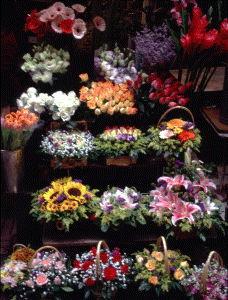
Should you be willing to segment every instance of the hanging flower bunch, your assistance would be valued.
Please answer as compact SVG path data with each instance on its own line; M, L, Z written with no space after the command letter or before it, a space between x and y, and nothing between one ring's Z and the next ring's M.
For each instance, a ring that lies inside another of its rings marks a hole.
M95 213L90 218L95 221L96 224L100 226L102 231L105 232L112 226L117 227L122 224L130 225L136 227L138 223L145 225L146 223L145 217L148 213L147 209L143 203L142 199L142 195L133 188L125 187L124 189L114 187L109 189L103 193L100 199L97 199L96 203L92 203L93 205L92 211Z
M81 103L80 102L75 92L71 91L66 94L61 91L58 91L49 96L47 93L38 93L38 89L31 87L27 89L26 93L22 93L19 99L17 99L17 105L19 109L26 108L34 111L40 114L47 112L51 115L52 119L55 120L70 121L71 117L75 114L75 112Z
M43 152L52 156L55 158L57 157L66 158L66 157L83 158L88 159L90 152L92 152L95 147L93 144L94 138L89 131L85 132L81 132L73 130L72 131L60 130L56 130L54 131L49 131L42 139L41 144L42 152Z
M10 258L11 262L13 260L14 262L14 260L18 261L22 261L28 263L31 258L35 252L34 250L28 247L25 247L18 249L12 253L11 257Z
M97 274L96 263L97 250L94 246L90 251L80 254L82 255L76 254L76 259L73 263L74 266L71 272L73 278L72 280L74 285L75 285L80 289L84 289L85 293L85 299L88 298L91 292L97 293L96 289L97 285L100 291L103 298L106 299L112 299L112 295L120 289L126 289L129 284L133 279L132 277L134 273L133 264L133 259L129 257L125 254L121 254L118 247L115 247L113 251L107 250L100 250L100 256L99 254L100 262L100 274Z
M135 63L132 58L132 54L125 55L120 49L116 43L114 50L108 50L108 46L109 45L105 44L101 47L95 51L94 59L95 71L97 72L98 76L102 76L106 81L111 81L115 84L119 84L124 83L128 80L135 81L138 73L135 67Z
M61 2L56 2L48 8L41 11L37 13L37 9L33 10L28 16L24 28L25 32L30 31L34 33L39 37L43 37L49 32L54 32L60 34L72 34L74 38L79 39L83 38L87 31L86 24L84 20L78 17L78 15L84 13L86 7L80 4L74 4L70 7L65 6L65 4ZM97 15L93 20L94 25L98 30L103 31L105 30L106 26L104 19Z
M146 154L147 146L147 139L144 134L141 130L134 127L124 126L119 127L115 126L113 128L107 127L104 132L94 139L94 144L99 155L107 157L113 157L118 156L125 155L129 156L133 158L137 158L139 153Z
M161 251L161 248L156 245L152 244L153 250L151 253L148 249L144 249L141 253L140 251L134 253L136 261L135 264L135 274L136 272L135 282L140 281L139 290L146 290L144 291L154 290L159 297L162 294L167 293L178 286L179 291L184 289L181 285L181 281L185 276L185 270L190 268L189 267L188 261L190 261L189 257L180 253L179 250L167 250L168 270L166 270L165 265L165 259L166 259L164 251Z
M137 113L137 108L134 107L135 103L134 94L130 92L125 84L114 84L110 81L105 82L92 82L91 84L87 83L88 86L84 86L80 89L80 93L79 100L85 103L89 109L94 110L95 115L100 115L103 113L110 115L112 115L115 113L120 112L120 114L133 115ZM81 76L86 74L82 74ZM86 82L86 80L83 81Z
M199 151L199 149L201 142L201 138L199 130L195 129L195 125L191 122L184 121L181 119L173 119L167 122L162 122L160 126L155 128L156 127L151 127L148 129L149 135L149 143L148 147L153 149L156 153L157 156L164 152L164 157L175 155L177 157L184 151L185 151L189 148L195 151Z
M20 110L15 111L17 112L12 112L8 114L1 118L1 128L2 144L3 150L7 150L14 151L20 149L25 146L28 141L31 137L34 130L39 120L39 118L33 113L29 113L28 109L23 108Z
M82 218L88 219L88 203L95 194L97 190L90 191L89 187L82 184L82 181L76 179L72 180L72 177L65 178L56 180L52 182L50 186L38 191L33 194L32 204L32 208L30 212L38 221L44 218L47 222L50 221L61 221L66 231L69 231L69 226L75 222Z
M36 83L39 83L39 81L53 85L53 80L55 80L54 75L66 73L67 72L67 68L70 64L70 55L68 51L64 51L62 48L58 50L50 45L46 45L42 44L38 46L34 45L32 50L34 53L33 57L28 53L23 56L23 59L26 61L21 65L21 69L25 72L29 72L33 81Z

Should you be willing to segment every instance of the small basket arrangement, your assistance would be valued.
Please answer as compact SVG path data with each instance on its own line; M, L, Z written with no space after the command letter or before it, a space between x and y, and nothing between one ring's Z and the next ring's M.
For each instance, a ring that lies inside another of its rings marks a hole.
M121 226L130 226L137 227L138 224L145 225L146 223L146 216L150 214L147 208L143 203L143 195L134 188L125 187L124 189L116 187L112 187L103 193L101 197L94 200L89 203L89 207L91 204L91 211L93 211L93 215L90 217L96 225L100 226L101 230L105 232L110 228L117 229Z
M228 271L223 265L223 261L220 255L215 251L211 251L205 264L203 264L199 267L195 266L193 268L186 270L186 276L181 282L185 289L187 294L191 299L208 300L227 299L228 285L227 287Z
M30 214L39 221L43 219L47 222L52 221L56 222L57 229L62 230L69 231L70 225L80 220L84 219L88 219L90 211L88 206L88 202L96 195L97 190L90 190L89 186L83 185L81 180L76 179L72 179L72 177L65 177L51 182L50 186L40 190L36 191L32 196L33 198L31 203L32 209L30 210Z
M110 250L107 244L104 240L98 242L97 248L93 247L89 252L82 253L82 255L76 254L76 259L73 263L74 267L71 271L72 280L73 284L77 286L78 289L84 289L84 299L86 299L92 294L97 300L102 299L114 299L116 294L119 289L127 289L129 283L133 281L134 270L133 263L133 259L125 254L121 254L118 247L115 247L113 251Z
M147 146L147 139L144 134L141 130L134 127L124 126L119 127L115 126L111 128L107 126L104 132L94 139L94 144L96 148L96 151L99 156L106 156L106 164L109 165L127 166L131 164L135 164L138 157L139 153L146 154Z
M163 294L169 293L172 289L184 290L181 285L181 281L185 276L184 270L189 268L188 261L191 261L189 257L181 254L179 250L168 250L165 238L161 235L157 240L156 244L152 244L154 250L151 252L147 249L134 253L136 261L135 264L135 272L136 274L135 281L140 283L139 286L139 291L154 291L157 298Z

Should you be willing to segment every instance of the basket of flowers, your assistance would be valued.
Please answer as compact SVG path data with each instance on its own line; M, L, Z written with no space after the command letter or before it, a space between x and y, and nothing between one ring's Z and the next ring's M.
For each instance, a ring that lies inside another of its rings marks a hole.
M211 251L205 264L203 264L199 267L195 266L192 268L185 271L186 275L181 282L185 289L187 294L191 299L210 300L223 299L227 299L227 293L228 289L227 284L228 270L224 267L222 257L215 251Z
M139 291L149 291L153 293L157 297L169 293L174 289L183 290L181 282L185 275L184 270L189 268L188 261L192 260L188 256L181 254L179 250L168 250L165 238L161 235L157 240L156 244L152 244L154 250L151 252L147 249L134 253L136 261L135 264L135 272L136 274L135 281L139 283Z
M106 157L106 164L109 165L127 166L131 164L135 164L138 157L139 153L146 154L147 146L147 139L144 134L141 130L134 127L124 126L119 127L115 126L113 128L107 127L104 132L94 139L94 144L96 148L97 155Z
M125 254L121 254L118 247L115 247L113 251L110 250L107 244L104 240L100 240L97 247L93 247L90 251L80 254L76 254L76 259L73 263L74 267L70 272L73 277L72 280L73 284L77 286L78 289L84 289L84 299L87 299L91 294L97 299L114 299L115 296L119 289L127 289L129 283L133 281L134 270L133 263L133 259Z
M32 209L30 210L30 214L39 221L43 219L47 222L51 221L56 222L56 226L58 230L63 230L68 231L71 224L80 220L89 218L89 212L90 212L88 204L91 199L96 196L95 195L98 190L90 190L89 186L83 185L81 180L75 179L72 180L72 177L67 177L50 182L50 186L40 190L37 190L32 196L33 198L31 203Z

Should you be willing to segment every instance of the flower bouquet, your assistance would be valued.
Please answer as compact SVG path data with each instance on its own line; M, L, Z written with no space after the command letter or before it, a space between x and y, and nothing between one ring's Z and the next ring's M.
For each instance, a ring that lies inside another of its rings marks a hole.
M55 79L54 75L67 73L67 68L70 64L70 55L68 51L64 51L62 48L59 50L50 45L46 45L42 44L38 46L33 45L34 56L32 56L28 53L23 56L23 59L26 61L22 64L21 69L25 72L29 72L33 81L36 83L42 82L44 83L48 83L52 86Z
M142 195L133 188L126 187L123 189L114 187L104 192L100 198L90 202L94 206L90 209L95 213L91 217L95 224L99 225L102 231L105 232L107 231L109 227L117 228L123 224L130 225L136 228L138 223L144 225L146 224L145 216L149 214L149 213L142 200Z
M99 241L97 248L93 247L89 252L82 253L82 255L76 254L76 259L73 263L74 267L71 272L72 276L73 276L72 280L73 284L77 286L78 289L84 289L85 293L84 295L84 299L87 299L91 293L98 299L113 299L116 293L120 289L126 289L131 281L133 281L134 268L133 265L133 259L129 257L125 254L121 254L118 247L115 247L113 251L111 252L108 246L104 241ZM104 249L100 249L102 245Z
M52 182L50 186L43 189L39 190L32 195L33 199L31 204L32 208L30 212L38 221L42 219L46 219L46 222L52 221L56 222L57 229L62 230L69 231L70 225L77 221L81 219L88 219L89 210L88 203L96 194L97 190L90 191L89 187L82 184L82 181L76 179L72 180L72 177L65 177L65 178L56 180Z
M140 152L141 153L146 154L147 146L147 139L142 131L133 127L126 126L126 127L123 126L119 127L115 126L112 128L106 127L106 130L104 132L94 139L94 144L96 148L96 151L100 156L104 156L108 158L113 158L125 156L129 157L132 159L137 159ZM136 160L132 161L127 160L131 163L136 163ZM110 159L105 163L111 164ZM122 165L128 165L128 163L125 164L124 161ZM121 161L120 164L121 165Z
M28 109L33 110L39 114L44 115L44 119L47 120L50 115L51 119L55 120L70 121L72 116L73 116L80 105L80 102L75 92L71 91L66 94L61 91L58 91L49 96L47 93L38 93L38 89L31 87L27 89L26 93L22 93L22 95L17 100L17 105L19 109L24 108ZM45 113L49 115L47 117Z
M184 270L189 268L188 261L191 261L189 257L180 253L179 250L167 250L166 239L162 236L158 238L157 243L152 245L154 250L151 252L147 249L134 253L136 259L135 266L135 271L136 275L135 280L140 282L139 289L141 291L154 291L157 298L163 294L169 293L173 289L184 290L181 284L181 280L186 276ZM162 251L161 242L163 243L163 249Z
M209 255L206 263L198 267L193 265L193 268L186 270L184 279L181 282L185 289L188 296L192 299L202 299L206 300L227 299L227 294L228 290L227 283L227 279L228 273L227 269L223 266L223 262L221 256L216 252L212 251ZM211 262L213 256L214 256L214 260Z
M70 158L76 159L75 163L72 164L71 167L75 166L76 162L79 162L79 165L87 165L87 161L88 157L92 157L92 151L96 148L93 144L94 138L92 134L88 131L79 131L73 130L69 131L63 130L51 130L42 138L40 148L41 146L41 151L45 153L54 158L51 160L51 164L56 167L60 167L64 168L64 161Z

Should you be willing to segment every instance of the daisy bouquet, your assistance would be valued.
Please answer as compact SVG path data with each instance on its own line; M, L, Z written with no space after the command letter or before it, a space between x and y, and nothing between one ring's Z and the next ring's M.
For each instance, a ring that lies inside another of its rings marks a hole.
M107 231L109 227L117 227L123 224L130 225L136 227L138 223L144 225L146 224L145 216L149 214L147 209L142 200L143 198L142 194L138 192L133 188L125 187L125 189L114 187L104 192L100 198L96 199L96 203L92 201L93 206L92 211L95 213L90 217L96 224L100 226L102 231L105 232Z
M31 12L26 19L25 27L24 28L25 32L31 31L39 37L44 37L47 33L51 32L59 34L67 34L72 35L75 39L79 39L83 38L87 31L86 23L81 17L86 10L87 7L80 4L74 4L70 7L65 6L65 4L61 2L56 2L46 9L44 9L39 12L36 9ZM94 16L93 21L94 27L100 31L104 31L106 27L105 20L99 16Z
M68 232L70 225L77 221L84 218L88 219L89 210L88 203L96 194L97 190L90 191L89 187L82 184L82 180L73 179L72 181L72 177L64 177L66 178L56 180L51 182L51 185L43 189L39 190L32 195L33 197L31 204L32 208L30 212L38 221L42 219L46 219L46 222L52 221L57 222L56 224L58 229L63 229Z
M17 100L17 105L19 109L25 108L36 112L41 115L46 113L46 114L50 115L53 120L70 121L71 117L73 116L80 105L81 104L75 92L73 91L68 92L67 94L61 91L58 91L49 96L47 93L38 93L37 89L33 87L29 87Z
M71 271L73 284L77 286L78 289L84 289L85 294L84 299L87 299L92 292L99 299L112 299L112 296L120 289L126 289L131 281L133 281L134 268L133 265L133 259L125 254L121 254L119 248L115 247L113 251L110 251L109 246L103 241L99 241L97 248L93 246L90 251L80 254L76 254L76 259L73 263L74 267ZM100 249L102 244L103 244L104 249Z
M39 118L33 113L29 113L28 109L23 108L20 110L15 111L17 112L12 112L8 114L1 118L1 127L2 145L2 149L5 150L14 151L23 148L31 137L33 132L37 125Z
M141 130L134 127L124 126L119 127L115 126L111 128L107 126L104 132L94 139L94 144L99 155L103 155L107 157L113 157L125 155L133 158L137 158L140 153L146 154L147 146L147 139L144 134Z

